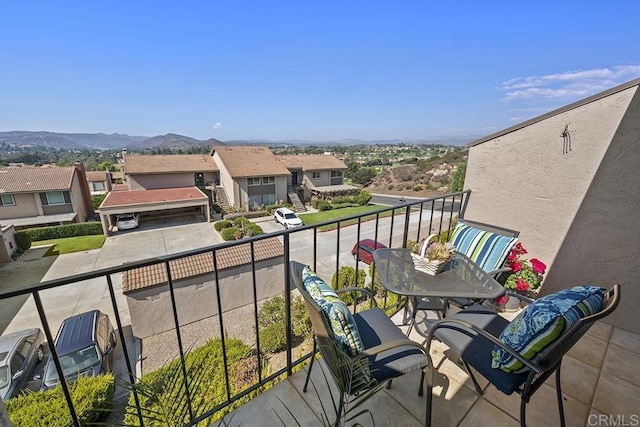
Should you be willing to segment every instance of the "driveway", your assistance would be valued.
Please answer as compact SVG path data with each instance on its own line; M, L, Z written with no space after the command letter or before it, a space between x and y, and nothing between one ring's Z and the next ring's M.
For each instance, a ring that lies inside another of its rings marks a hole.
M3 276L6 266L0 271L0 277L13 277L9 281L0 283L10 283L10 286L31 284L79 274L126 263L189 250L219 243L221 239L215 231L212 223L201 223L135 230L118 234L107 238L103 247L99 249L51 257L47 267L41 260L40 276L28 265L22 269L16 268L17 272ZM108 287L105 278L98 278L42 291L41 297L49 325L54 336L62 322L67 317L94 309L98 309L108 314L114 326L117 327ZM2 302L2 316L8 317L10 321L6 328L7 332L34 327L42 328L33 298L30 296L14 302L15 308L11 313L4 308L6 301ZM120 274L113 274L112 278L118 311L123 327L123 331L133 367L140 355L131 331L131 323L126 299L121 290L122 279ZM127 380L127 372L121 345L118 345L114 353L114 371L120 379ZM27 271L25 278L21 283L19 271ZM25 263L32 262L24 259Z

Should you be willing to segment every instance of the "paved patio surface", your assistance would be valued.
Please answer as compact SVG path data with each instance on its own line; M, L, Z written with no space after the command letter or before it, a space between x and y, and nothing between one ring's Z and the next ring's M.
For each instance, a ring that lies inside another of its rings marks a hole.
M640 420L640 336L602 323L597 323L568 354L563 360L562 375L565 416L568 426L637 425ZM477 375L485 394L478 396L469 377L460 366L443 357L448 348L437 342L431 352L438 367L434 391L433 426L457 426L472 427L519 426L520 395L506 396ZM306 394L302 392L306 371L297 373L226 417L229 425L291 425L314 426L322 425L320 418L324 412L319 400L331 411L329 388L320 369L321 363L314 366L311 383L317 388L317 392L310 386ZM419 374L408 374L393 381L391 388L382 390L364 405L372 414L358 417L356 421L365 426L417 426L425 424L425 397L417 396ZM553 377L536 393L527 407L527 425L545 427L560 425L556 400L555 381ZM411 338L419 342L423 339L419 332L412 332ZM333 382L329 381L335 397Z

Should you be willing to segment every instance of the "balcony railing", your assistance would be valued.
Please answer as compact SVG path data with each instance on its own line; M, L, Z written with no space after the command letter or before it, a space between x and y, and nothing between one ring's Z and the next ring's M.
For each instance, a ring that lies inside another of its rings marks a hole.
M348 266L363 268L357 254L352 260L350 252L353 245L364 238L370 238L391 247L406 246L408 240L418 241L432 233L439 233L449 228L455 217L463 216L471 191L467 190L434 198L412 201L366 214L352 216L309 226L296 228L159 257L40 283L21 289L0 291L0 301L14 297L32 295L57 371L63 372L58 353L53 345L54 337L41 296L44 291L90 280L101 280L107 287L128 374L127 381L133 385L137 380L131 356L135 350L129 347L123 330L122 307L118 304L112 276L143 267L161 264L166 271L172 310L165 315L172 317L179 358L184 376L184 389L188 391L185 357L187 351L178 312L172 261L201 254L212 254L219 332L214 335L222 341L225 387L225 396L222 402L197 415L191 409L193 396L185 395L190 416L186 426L195 425L254 392L266 384L283 375L291 376L294 368L312 356L310 352L294 359L292 352L292 332L290 326L286 328L286 366L266 376L258 364L257 381L238 393L232 393L230 385L230 373L226 353L225 308L220 296L220 283L216 253L223 249L249 244L251 249L251 280L240 285L251 287L253 295L252 309L253 316L247 323L247 328L255 328L255 340L249 344L255 351L258 361L262 360L258 323L259 305L256 278L256 243L267 238L279 237L284 248L282 290L285 300L286 325L291 325L291 294L289 288L289 261L294 259L309 263L317 272L320 260L323 265L320 275L326 278L331 273L338 275L341 267ZM68 382L60 374L60 382L74 425L81 426L70 393ZM319 236L322 232L333 233L332 238L335 250L323 246L323 251L330 250L331 256L320 256ZM296 243L303 240L308 243L311 238L311 254L305 253L306 259L302 259ZM145 425L139 398L134 389L133 394L140 425ZM345 235L348 225L349 237Z

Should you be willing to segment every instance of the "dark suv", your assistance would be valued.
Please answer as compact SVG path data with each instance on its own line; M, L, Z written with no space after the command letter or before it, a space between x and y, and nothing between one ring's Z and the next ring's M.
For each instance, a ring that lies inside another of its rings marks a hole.
M55 348L60 359L65 379L74 380L81 375L90 376L112 371L113 352L116 342L115 332L107 315L97 310L95 310L67 318L63 322L55 338ZM51 354L44 370L42 389L46 390L55 387L59 381L58 373Z

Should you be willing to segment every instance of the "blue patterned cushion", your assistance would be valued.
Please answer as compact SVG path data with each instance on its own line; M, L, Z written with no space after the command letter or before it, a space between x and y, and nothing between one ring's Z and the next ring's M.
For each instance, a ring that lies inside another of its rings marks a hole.
M455 247L457 252L463 253L478 265L487 273L502 267L508 255L512 248L517 242L517 238L502 235L482 230L465 224L462 220L458 220L452 235L451 242Z
M541 298L535 301L522 311L501 333L500 338L503 342L530 360L578 322L579 319L596 313L601 310L605 290L599 287L591 286L577 286ZM492 367L501 369L507 372L522 372L527 370L524 364L496 345L492 353Z
M303 284L309 293L322 309L334 334L335 339L340 343L346 353L355 356L365 350L355 321L348 307L337 295L334 290L330 287L308 267L305 267L302 272Z

